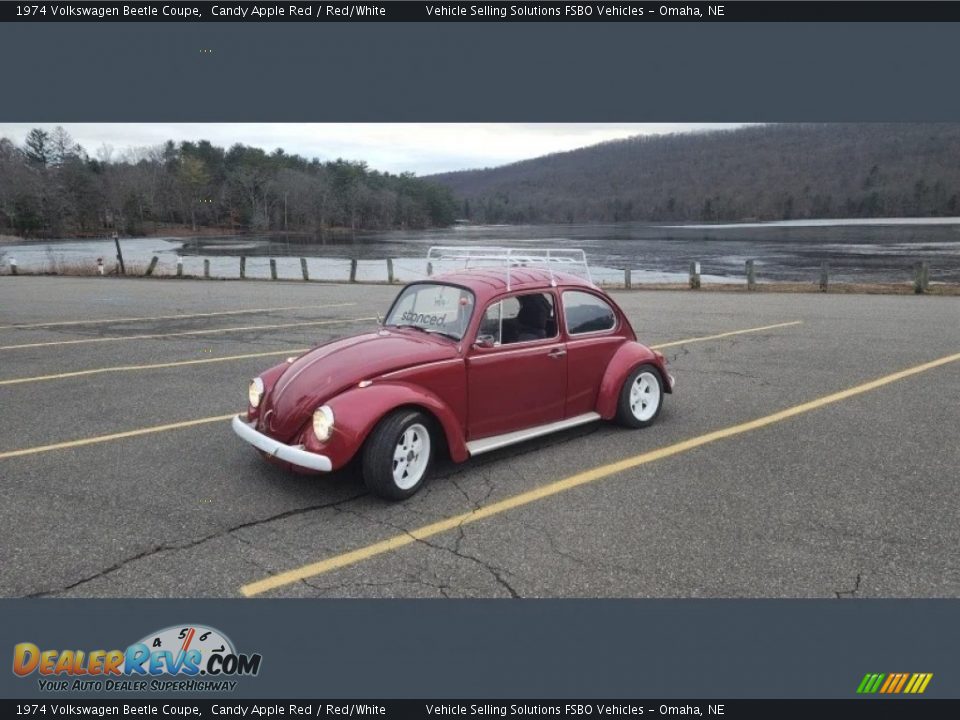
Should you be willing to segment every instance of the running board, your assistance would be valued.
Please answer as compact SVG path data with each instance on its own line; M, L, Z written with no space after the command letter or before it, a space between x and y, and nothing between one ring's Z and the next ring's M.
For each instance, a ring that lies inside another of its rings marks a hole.
M482 454L514 444L602 419L597 412L589 412L571 418L526 429L466 442L466 448L471 456Z

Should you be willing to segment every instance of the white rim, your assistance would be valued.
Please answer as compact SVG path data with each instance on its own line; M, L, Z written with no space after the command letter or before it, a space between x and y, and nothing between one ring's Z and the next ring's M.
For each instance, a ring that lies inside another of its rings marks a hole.
M426 470L430 455L431 442L429 432L423 424L415 423L410 426L403 432L398 440L393 457L393 478L397 487L403 490L410 489L420 482Z
M649 421L656 413L660 402L660 386L656 378L651 372L642 372L637 376L630 390L630 404L631 412L638 421Z

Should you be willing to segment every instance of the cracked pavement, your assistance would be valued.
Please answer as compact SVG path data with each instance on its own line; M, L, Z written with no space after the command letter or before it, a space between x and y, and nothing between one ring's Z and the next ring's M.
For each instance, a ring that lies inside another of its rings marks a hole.
M786 408L960 350L960 298L669 292L615 293L643 341L652 344L793 320L803 325L668 348L666 352L679 383L655 426L638 432L596 423L457 464L440 463L429 485L406 503L390 504L367 495L355 468L320 478L290 475L265 463L235 438L225 422L0 460L0 595L40 597L233 597L246 583L386 540L595 467ZM833 597L960 597L960 486L957 482L960 362L927 372L816 411L620 473L280 588L270 594L297 597ZM0 345L333 319L343 324L0 351L0 380L119 365L135 365L298 348L371 326L350 320L383 312L396 287L21 277L0 280L0 325L349 302L345 307L270 311L245 315L0 330ZM226 413L242 408L247 379L282 356L0 386L0 452Z

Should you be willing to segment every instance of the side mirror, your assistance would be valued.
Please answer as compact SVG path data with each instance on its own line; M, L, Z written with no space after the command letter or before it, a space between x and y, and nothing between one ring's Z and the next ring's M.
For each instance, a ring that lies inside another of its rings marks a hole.
M475 348L484 349L491 349L496 347L495 338L491 335L479 335L474 345Z

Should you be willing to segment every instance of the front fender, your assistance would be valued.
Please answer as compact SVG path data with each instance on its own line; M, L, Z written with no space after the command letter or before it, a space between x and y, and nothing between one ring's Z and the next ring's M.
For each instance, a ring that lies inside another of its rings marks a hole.
M443 431L452 461L461 462L468 458L465 438L460 420L449 406L434 394L421 387L406 382L375 382L365 387L353 387L324 403L333 410L335 419L333 436L322 444L314 435L310 423L303 431L301 440L308 451L324 454L330 458L334 469L341 468L354 457L378 422L386 415L397 408L413 406L423 408L436 418Z
M621 345L610 361L600 384L595 411L603 418L609 420L616 416L620 390L628 375L639 365L652 364L660 374L664 392L672 392L671 379L666 367L666 360L663 355L637 342L628 342Z

